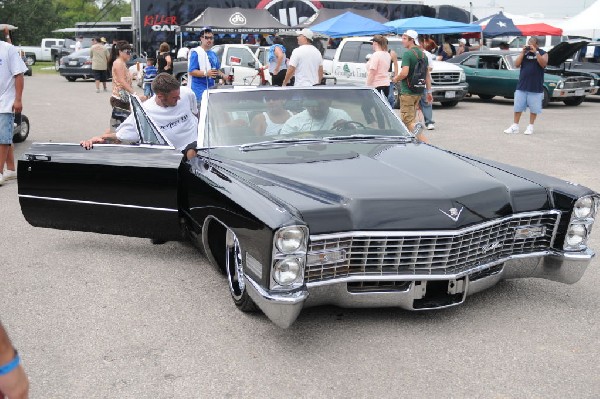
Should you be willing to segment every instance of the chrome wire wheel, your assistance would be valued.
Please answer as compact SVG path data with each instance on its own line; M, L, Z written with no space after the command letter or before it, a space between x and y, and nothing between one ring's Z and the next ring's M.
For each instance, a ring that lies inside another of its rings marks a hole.
M226 257L226 269L231 295L236 302L241 300L245 292L245 279L243 267L242 255L238 239L230 230L227 231L226 246L227 250Z
M246 279L243 266L243 257L240 245L236 236L231 230L227 229L225 240L226 247L225 260L225 270L227 275L230 292L235 305L243 312L253 312L258 309L250 297L246 289Z

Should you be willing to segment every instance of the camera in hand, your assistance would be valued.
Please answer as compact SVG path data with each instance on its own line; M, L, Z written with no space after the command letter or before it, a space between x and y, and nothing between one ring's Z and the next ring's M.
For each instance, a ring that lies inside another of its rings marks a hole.
M526 45L525 50L529 52L530 50L531 52L531 46L527 46Z

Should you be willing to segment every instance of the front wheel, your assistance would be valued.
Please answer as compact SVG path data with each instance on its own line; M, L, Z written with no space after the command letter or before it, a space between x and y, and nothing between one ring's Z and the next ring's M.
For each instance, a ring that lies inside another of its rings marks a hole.
M31 54L26 54L25 57L25 61L27 65L31 66L35 65L36 61L36 59L35 55Z
M543 95L542 108L546 108L548 105L550 101L549 93L548 92L546 88L544 88L543 91Z
M586 96L578 96L580 97L575 97L565 98L563 101L565 105L570 106L577 106L581 104L584 101L585 97Z
M251 312L257 310L256 306L248 294L246 288L246 280L244 272L242 253L238 239L232 231L228 229L226 233L226 266L226 270L231 296L236 306L241 310L245 312Z
M14 143L18 143L22 142L26 140L29 134L30 129L30 125L29 120L27 116L21 114L19 119L18 113L15 117L15 121L13 141Z

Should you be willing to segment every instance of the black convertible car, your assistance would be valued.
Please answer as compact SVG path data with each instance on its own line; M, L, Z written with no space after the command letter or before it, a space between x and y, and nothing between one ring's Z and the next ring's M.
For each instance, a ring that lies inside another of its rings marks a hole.
M444 150L417 141L379 95L371 89L352 87L316 87L312 88L250 88L210 89L202 102L196 157L188 161L163 137L135 97L132 104L139 131L139 142L132 144L102 144L87 152L77 144L34 143L19 162L19 197L23 215L33 226L170 240L191 239L226 276L234 303L243 311L261 310L276 324L285 328L294 322L303 307L330 304L346 307L398 307L411 310L434 309L462 304L469 295L489 288L502 279L536 277L567 283L578 282L595 253L586 245L600 201L597 193L579 185L518 168Z

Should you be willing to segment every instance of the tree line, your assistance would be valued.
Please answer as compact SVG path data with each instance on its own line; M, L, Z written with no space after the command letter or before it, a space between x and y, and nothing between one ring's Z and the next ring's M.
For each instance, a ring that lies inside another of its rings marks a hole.
M122 16L131 16L131 6L129 0L0 0L0 23L5 23L17 26L18 30L12 33L15 44L24 45L38 45L44 37L65 37L65 34L59 34L51 32L57 29L74 27L76 22L120 21ZM72 37L74 34L66 34L66 37Z

